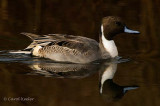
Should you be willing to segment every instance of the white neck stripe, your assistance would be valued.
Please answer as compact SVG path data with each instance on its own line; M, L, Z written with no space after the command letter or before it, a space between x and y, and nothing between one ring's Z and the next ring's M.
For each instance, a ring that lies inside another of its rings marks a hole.
M104 32L103 25L101 25L102 41L102 43L105 49L110 55L112 58L118 56L118 51L116 46L113 40L107 40L104 35Z
M103 25L101 25L101 32L103 36L104 34Z
M103 73L101 79L101 84L100 93L102 93L103 87L103 85L106 80L113 79L115 73L117 69L117 64L111 64L107 67L106 68Z

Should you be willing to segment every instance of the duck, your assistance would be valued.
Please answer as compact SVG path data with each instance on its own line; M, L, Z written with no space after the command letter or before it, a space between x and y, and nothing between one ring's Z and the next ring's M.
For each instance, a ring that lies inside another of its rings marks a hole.
M119 34L122 33L126 33L137 34L141 33L138 31L132 30L127 27L120 17L112 16L107 16L102 19L101 28L101 32L99 36L99 44L96 40L82 36L78 36L63 34L55 34L39 35L30 33L22 32L21 34L28 36L32 41L32 43L28 46L25 49L21 50L21 54L24 51L28 51L31 55L40 57L44 58L48 58L57 62L62 62L81 63L90 63L97 60L108 59L110 59L118 57L118 52L117 47L114 41L114 37Z

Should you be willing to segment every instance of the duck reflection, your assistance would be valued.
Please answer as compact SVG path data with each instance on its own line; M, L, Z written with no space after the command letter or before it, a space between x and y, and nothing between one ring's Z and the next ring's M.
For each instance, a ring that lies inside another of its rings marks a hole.
M33 71L29 74L38 75L42 75L46 77L63 78L84 78L89 76L93 74L98 71L99 71L100 79L99 83L100 87L99 91L102 96L105 100L106 101L116 101L120 99L124 96L126 92L130 90L136 89L139 87L137 86L121 86L117 84L112 80L117 70L117 66L119 62L110 61L106 61L99 64L94 63L90 64L80 64L62 63L35 63L29 66L35 71Z
M121 86L115 83L114 83L112 79L113 79L115 72L116 74L117 67L117 63L111 62L109 63L104 63L101 67L99 71L100 75L100 83L99 81L100 89L100 93L105 100L106 101L110 102L112 101L116 101L122 98L126 92L130 90L136 89L139 87L137 86Z
M5 62L18 62L27 64L32 70L32 71L27 74L34 75L42 75L46 77L61 78L84 78L90 76L95 73L98 72L99 72L99 83L100 87L99 91L101 95L105 100L106 101L115 101L120 99L124 96L127 91L132 90L138 88L137 86L121 86L118 84L117 84L112 80L117 70L117 67L118 63L126 62L129 60L121 59L118 61L109 60L99 61L93 63L87 64L82 64L64 63L56 63L47 59L41 59L24 55L12 55L8 54L4 53L6 54L1 55L0 61Z
M35 63L31 65L28 66L31 68L36 71L34 71L29 74L35 74L42 75L46 77L50 77L63 78L83 78L89 76L97 71L98 71L98 69L99 65L97 64L79 64L63 63Z

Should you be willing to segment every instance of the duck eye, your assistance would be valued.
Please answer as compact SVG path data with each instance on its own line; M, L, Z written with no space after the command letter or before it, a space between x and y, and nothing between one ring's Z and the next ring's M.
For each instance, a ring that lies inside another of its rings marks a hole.
M116 20L115 24L119 26L123 25L120 23L122 22L117 22Z

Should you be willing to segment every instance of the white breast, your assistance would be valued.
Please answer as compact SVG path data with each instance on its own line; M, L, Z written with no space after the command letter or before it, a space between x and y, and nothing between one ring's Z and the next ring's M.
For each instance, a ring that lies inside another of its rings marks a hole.
M104 47L107 52L109 52L109 53L111 57L115 57L118 56L118 51L114 41L112 40L107 40L104 35L103 29L103 25L101 26L102 36L102 42Z

